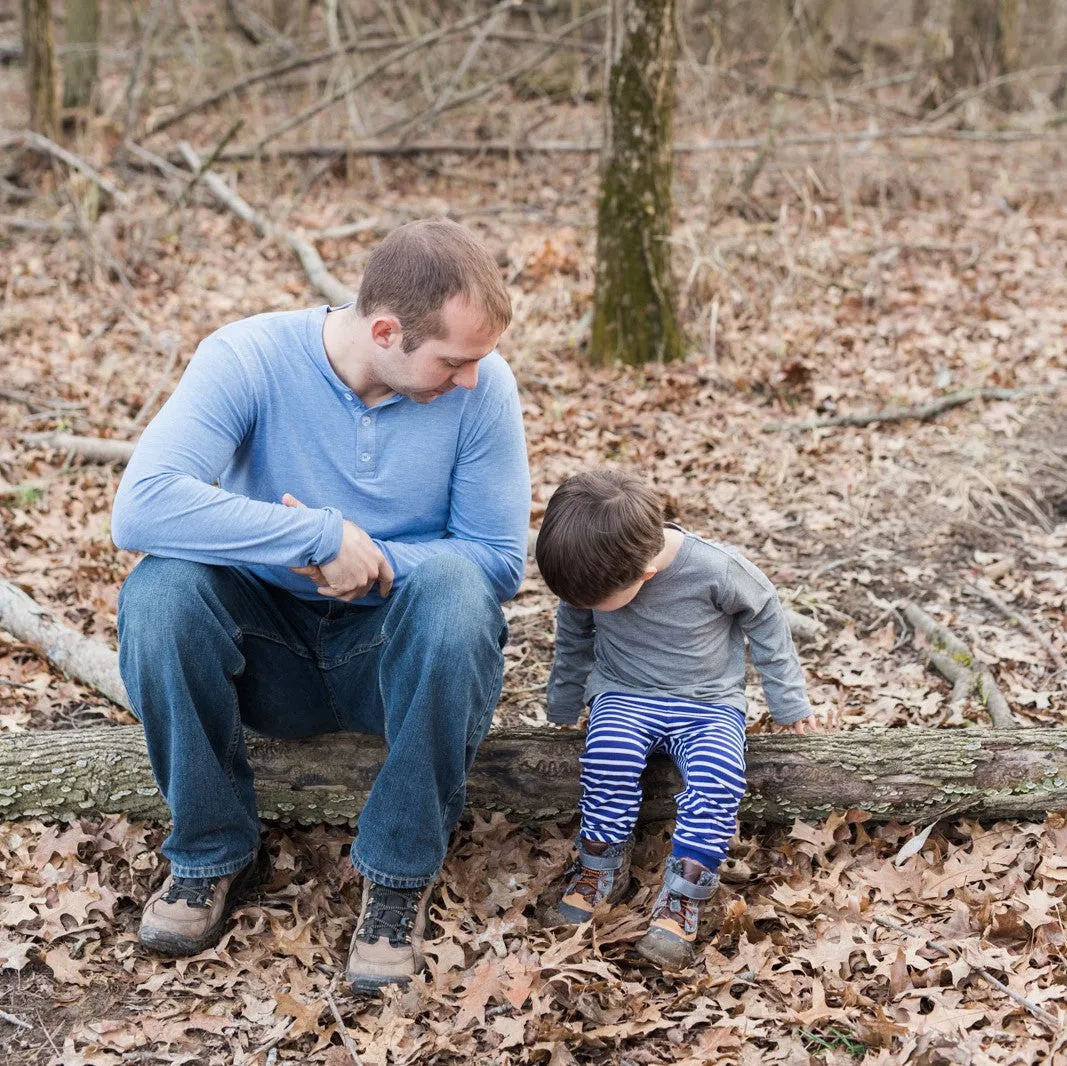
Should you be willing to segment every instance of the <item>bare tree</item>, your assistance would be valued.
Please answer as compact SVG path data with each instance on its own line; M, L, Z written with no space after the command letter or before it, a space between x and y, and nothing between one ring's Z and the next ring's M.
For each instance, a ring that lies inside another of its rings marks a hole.
M31 129L53 139L58 135L59 122L54 35L51 14L51 0L22 0L21 6L23 37L29 107L29 124Z
M957 88L978 84L998 75L1009 73L1016 67L1018 60L1020 21L1020 0L952 0L949 28L953 46L950 69L951 80ZM1002 86L1001 102L1010 104L1010 88Z
M677 45L676 0L612 0L608 29L607 85L598 218L597 265L590 357L594 362L670 360L681 354L682 340L676 312L669 240L671 229L672 123Z
M63 63L63 107L68 108L83 108L89 105L96 85L98 74L98 47L99 13L98 0L66 0L66 46Z

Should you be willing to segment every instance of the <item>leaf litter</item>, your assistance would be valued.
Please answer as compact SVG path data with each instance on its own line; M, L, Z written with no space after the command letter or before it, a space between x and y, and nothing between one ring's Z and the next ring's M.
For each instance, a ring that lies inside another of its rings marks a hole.
M498 255L512 290L516 320L502 347L519 379L530 442L535 525L555 484L579 466L623 461L647 473L676 521L741 547L771 575L793 607L826 623L821 638L800 648L814 701L840 729L872 724L958 728L985 723L984 709L930 672L898 613L902 599L922 603L992 668L1020 724L1064 725L1067 685L1039 643L965 587L986 586L1067 655L1067 240L1061 140L1030 145L941 147L934 159L912 144L850 160L854 221L845 225L830 155L782 151L751 189L774 222L754 222L721 208L721 170L679 158L675 254L694 351L681 365L609 370L582 364L593 281L596 164L580 157L530 161L520 168L488 158L454 168L383 159L375 213L391 222L447 209L473 227ZM166 828L113 816L0 824L0 1009L31 1027L0 1023L5 1063L351 1064L445 1063L1006 1063L1063 1062L1066 1037L976 974L981 968L1062 1023L1066 998L1067 824L1060 813L1038 823L875 825L853 810L814 826L742 827L731 853L748 878L726 886L709 907L701 962L685 975L659 975L633 955L670 844L662 824L641 829L632 896L594 928L552 934L538 929L533 906L568 854L576 824L526 826L474 811L464 815L440 884L425 976L372 1000L352 1000L339 980L360 897L341 828L266 829L276 873L264 892L240 906L217 948L173 963L142 953L135 940L140 905L166 873L157 852ZM104 238L130 269L129 296L74 236L21 234L0 243L5 390L32 394L41 409L0 397L0 552L4 573L86 635L114 643L117 591L136 558L111 546L107 521L119 473L19 440L41 428L132 438L170 390L199 338L232 317L315 302L294 260L197 198L175 213L149 176L129 173L133 212L102 216ZM133 721L0 632L0 729L11 732ZM506 610L512 631L498 725L543 725L553 602L534 571ZM360 218L362 207L338 170L308 182L295 166L240 170L245 196L308 233ZM934 421L796 434L764 431L764 423L919 403L956 388L1052 386L1056 391L961 407ZM330 267L349 282L387 226L317 243ZM545 136L597 130L595 105L550 107ZM754 105L737 108L722 133L758 133L766 115ZM218 139L221 117L197 128L204 144ZM45 180L39 209L64 210ZM758 686L751 691L756 728L766 721Z

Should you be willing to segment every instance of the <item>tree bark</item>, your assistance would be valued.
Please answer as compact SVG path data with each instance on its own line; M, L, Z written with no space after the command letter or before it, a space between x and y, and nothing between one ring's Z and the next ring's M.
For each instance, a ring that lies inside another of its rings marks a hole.
M682 339L676 312L669 239L671 231L672 122L677 36L675 0L612 0L607 43L607 83L599 197L596 280L589 359L599 363L623 362L632 364L673 359L681 355Z
M1030 729L1007 732L984 729L895 729L860 730L800 737L789 734L751 736L748 758L748 792L741 808L744 820L774 823L821 819L836 810L860 809L876 820L931 821L953 813L986 819L1043 817L1049 811L1067 808L1067 729ZM71 817L88 811L125 812L140 818L167 818L167 808L154 783L139 726L104 726L76 730L0 735L0 818ZM261 814L265 820L309 824L353 824L387 753L382 739L360 734L334 734L300 741L276 741L249 736L250 759L255 770ZM577 810L582 734L545 728L493 732L482 746L468 784L468 804L529 820L556 820ZM665 757L656 757L645 775L645 818L672 817L680 778Z
M98 0L67 0L66 47L64 55L63 90L63 107L68 108L85 108L89 106L97 83L99 59L98 39L99 19Z
M29 100L29 125L31 129L55 140L59 130L59 120L54 33L52 23L51 0L21 0L23 43L25 56L27 88Z

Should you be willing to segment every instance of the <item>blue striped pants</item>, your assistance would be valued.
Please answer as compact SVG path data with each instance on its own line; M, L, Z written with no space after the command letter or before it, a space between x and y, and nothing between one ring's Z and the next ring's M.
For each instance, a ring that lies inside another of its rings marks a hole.
M695 858L714 870L726 856L728 844L735 831L739 804L745 790L745 725L743 713L734 708L666 697L649 697L607 692L593 698L582 764L581 837L591 841L617 843L626 840L634 829L641 801L640 776L652 751L666 751L681 772L684 788L676 795L677 817L673 839L675 856Z

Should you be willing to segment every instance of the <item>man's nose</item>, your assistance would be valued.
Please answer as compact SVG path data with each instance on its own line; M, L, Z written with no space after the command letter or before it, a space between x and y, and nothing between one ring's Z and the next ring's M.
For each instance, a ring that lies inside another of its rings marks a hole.
M455 384L466 389L471 390L477 386L478 376L478 363L472 362L463 366L454 377Z

